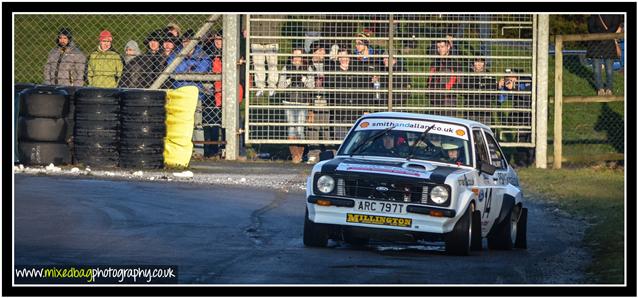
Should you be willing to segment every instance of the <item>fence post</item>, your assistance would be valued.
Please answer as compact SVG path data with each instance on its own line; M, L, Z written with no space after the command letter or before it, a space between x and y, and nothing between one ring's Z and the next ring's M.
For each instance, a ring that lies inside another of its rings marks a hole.
M547 168L547 150L548 94L548 54L549 50L548 46L549 40L549 14L541 14L538 16L537 53L536 94L536 103L537 107L536 114L536 150L535 155L536 157L535 164L537 168Z
M389 34L388 55L389 53L388 62L389 68L387 88L388 88L388 92L387 96L388 100L388 111L391 112L393 107L393 64L392 62L394 58L393 51L394 53L394 14L389 14Z
M563 57L562 51L563 45L562 35L557 35L555 39L555 80L554 85L555 89L554 104L554 140L553 142L554 146L553 169L560 169L562 165L562 89Z
M237 63L240 56L239 36L240 32L239 23L239 15L233 14L228 14L223 16L223 41L222 50L223 54L222 59L223 66L222 77L222 101L222 111L225 122L221 125L225 128L226 134L225 160L236 160L239 153L239 138L238 134L239 122L239 105L238 98L239 68Z

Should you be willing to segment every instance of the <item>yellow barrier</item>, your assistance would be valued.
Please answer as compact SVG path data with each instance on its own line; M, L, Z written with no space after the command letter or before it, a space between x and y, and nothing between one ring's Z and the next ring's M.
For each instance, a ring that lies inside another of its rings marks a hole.
M194 86L187 86L176 89L167 91L166 95L167 99L166 110L167 115L166 120L167 137L164 140L164 162L166 167L188 167L192 153L193 147L192 138L194 123L194 118L198 97L198 88Z

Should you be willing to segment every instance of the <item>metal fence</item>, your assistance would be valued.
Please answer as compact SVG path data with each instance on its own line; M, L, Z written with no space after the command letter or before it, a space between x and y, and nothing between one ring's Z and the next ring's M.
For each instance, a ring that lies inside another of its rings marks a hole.
M550 123L554 123L553 135L554 169L564 166L586 166L601 162L624 160L625 129L624 80L624 33L610 33L606 34L561 35L555 37L555 49L549 52L555 55L554 61L549 62L555 65L554 74L550 73L550 80L554 82L554 88L550 88L550 97L554 103L553 113L550 113Z
M221 45L214 45L222 28L222 18L199 14L155 14L16 14L14 42L15 52L15 82L54 85L89 86L112 88L173 88L188 84L195 84L200 88L201 114L199 126L221 126L220 98L221 80L221 70L217 68L221 63ZM197 43L192 51L183 51L190 43Z
M380 14L324 15L248 15L246 24L248 68L245 72L251 81L247 90L246 143L275 143L338 144L355 120L364 113L391 111L423 113L461 117L481 121L496 130L502 144L506 146L534 146L535 116L535 15L445 14Z

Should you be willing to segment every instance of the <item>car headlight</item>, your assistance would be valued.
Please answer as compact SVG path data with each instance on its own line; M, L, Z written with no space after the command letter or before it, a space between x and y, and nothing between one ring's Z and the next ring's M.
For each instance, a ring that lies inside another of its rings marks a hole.
M444 204L449 198L449 194L448 189L442 186L436 186L431 190L430 195L430 197L433 202L437 204Z
M326 194L332 192L335 186L335 181L332 177L327 175L322 175L317 181L317 189L322 193Z

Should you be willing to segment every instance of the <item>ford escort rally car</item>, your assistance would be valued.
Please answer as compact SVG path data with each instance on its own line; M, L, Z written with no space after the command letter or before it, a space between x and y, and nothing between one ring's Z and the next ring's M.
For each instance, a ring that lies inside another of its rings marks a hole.
M490 128L478 122L450 117L408 113L382 112L365 115L356 121L336 153L322 154L321 161L315 165L307 179L306 206L303 241L306 246L325 247L329 239L342 240L354 246L366 245L370 239L397 241L444 241L447 253L467 256L473 250L483 250L483 238L487 238L488 248L508 250L515 248L526 248L527 209L523 205L523 195L516 173L508 163Z

